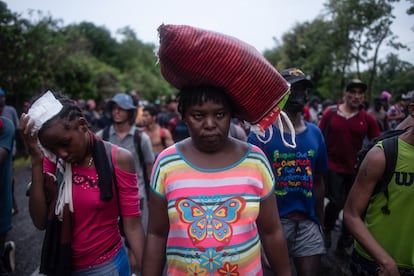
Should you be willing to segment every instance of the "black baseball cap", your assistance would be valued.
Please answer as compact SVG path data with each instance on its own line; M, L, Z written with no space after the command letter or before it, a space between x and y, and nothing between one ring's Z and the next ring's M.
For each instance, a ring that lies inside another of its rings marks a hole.
M346 87L346 91L350 91L354 88L356 87L360 88L365 92L367 88L367 85L359 79L351 79L353 80L349 81Z
M313 86L313 84L300 69L292 67L293 68L287 68L280 72L283 78L287 81L292 85L296 83L303 82L307 87L312 88Z

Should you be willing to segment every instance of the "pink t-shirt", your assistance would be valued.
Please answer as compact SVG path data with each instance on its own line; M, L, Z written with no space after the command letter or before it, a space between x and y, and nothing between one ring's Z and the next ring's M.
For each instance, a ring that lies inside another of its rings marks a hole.
M98 176L95 168L86 168L72 165L72 194L74 210L73 216L72 257L72 264L75 269L81 269L90 267L101 264L113 258L122 246L122 241L118 226L118 217L119 213L117 192L114 186L112 186L113 194L113 198L107 202L100 200L100 190L98 186ZM129 173L122 170L114 164L114 169L118 185L120 202L120 207L122 216L131 217L140 215L138 190L136 174ZM55 174L56 164L45 157L42 165L44 172ZM114 155L117 147L113 147L113 157Z

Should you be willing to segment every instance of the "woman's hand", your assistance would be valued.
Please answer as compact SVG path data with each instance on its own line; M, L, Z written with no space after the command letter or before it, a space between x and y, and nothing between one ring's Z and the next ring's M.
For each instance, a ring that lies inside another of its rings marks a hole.
M29 152L32 157L32 158L38 156L43 158L43 154L39 147L38 142L38 130L34 130L34 123L30 121L30 116L27 114L23 113L20 118L20 120L19 125L22 132L23 137L25 140L28 147Z

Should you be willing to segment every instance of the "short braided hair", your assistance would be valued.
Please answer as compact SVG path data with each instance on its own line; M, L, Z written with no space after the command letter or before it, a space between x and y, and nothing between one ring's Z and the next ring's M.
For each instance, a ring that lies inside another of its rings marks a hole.
M231 115L232 116L234 115L235 109L233 102L230 97L225 90L217 87L211 86L198 86L192 87L185 88L180 91L177 96L178 100L178 111L183 118L189 106L200 105L208 101L212 101L216 103L220 103L225 105L229 107Z
M78 105L73 100L62 94L58 93L54 93L55 98L60 101L61 105L62 103L62 108L59 113L54 116L44 123L39 130L39 131L38 135L41 136L45 129L46 130L53 124L57 122L55 121L67 119L68 123L69 122L81 117L84 117L82 112ZM69 125L65 124L64 128L69 129Z

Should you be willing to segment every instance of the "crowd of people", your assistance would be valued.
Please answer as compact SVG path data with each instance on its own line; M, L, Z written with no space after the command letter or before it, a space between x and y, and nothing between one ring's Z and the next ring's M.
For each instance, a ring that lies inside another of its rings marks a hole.
M349 82L340 101L323 104L317 96L309 97L313 84L299 68L287 68L280 73L291 86L290 96L283 109L294 126L293 136L287 125L281 130L273 123L263 136L252 132L233 116L233 102L217 87L193 87L168 98L163 106L141 102L135 93L118 93L108 100L100 113L92 100L72 100L58 93L51 93L52 102L42 102L44 114L34 112L44 94L16 122L17 110L5 103L5 90L0 90L1 225L0 248L3 256L0 260L1 275L6 275L14 268L9 257L16 245L5 237L11 226L11 217L19 210L13 199L13 157L16 151L16 135L22 135L31 158L32 174L29 202L30 214L35 226L48 232L54 231L55 217L63 219L60 227L68 230L65 237L59 237L60 246L69 241L71 261L67 264L51 268L42 263L40 272L49 273L49 269L69 269L73 275L105 274L116 271L120 275L179 275L182 271L212 275L236 271L241 275L261 272L266 275L289 275L293 270L298 275L320 275L321 258L333 247L339 256L349 261L355 275L410 275L414 270L412 245L408 244L410 226L397 226L403 221L410 221L410 192L413 180L414 114L414 92L396 96L395 103L391 104L391 94L384 90L370 108L365 101L366 84L356 78ZM389 184L392 214L385 217L378 208L384 199L372 192L386 165L381 143L370 151L359 170L355 169L357 155L365 143L395 128L405 129L398 142L398 160L393 180ZM332 244L332 234L342 209L344 218L338 243ZM286 147L281 138L296 140L296 148ZM206 260L204 266L194 263L195 259ZM388 239L389 231L401 238ZM51 113L50 105L61 107ZM231 262L237 256L236 266Z

